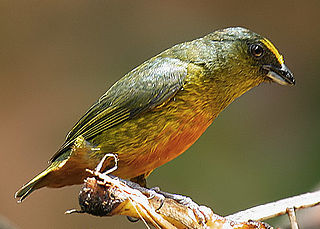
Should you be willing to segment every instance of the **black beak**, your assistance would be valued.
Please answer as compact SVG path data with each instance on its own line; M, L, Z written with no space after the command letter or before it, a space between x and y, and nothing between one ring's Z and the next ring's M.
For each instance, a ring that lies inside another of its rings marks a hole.
M282 85L295 85L295 80L291 71L287 68L285 64L283 64L282 63L281 68L270 65L264 65L263 68L264 69L268 71L267 76L275 82Z

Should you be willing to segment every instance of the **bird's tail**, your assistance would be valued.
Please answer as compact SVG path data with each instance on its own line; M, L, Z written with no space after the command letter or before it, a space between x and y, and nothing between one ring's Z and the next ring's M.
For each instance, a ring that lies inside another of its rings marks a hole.
M18 201L19 203L23 201L27 196L37 189L46 186L45 181L44 183L44 178L51 172L53 168L50 165L48 168L39 174L26 184L20 189L15 193L15 198L20 198Z

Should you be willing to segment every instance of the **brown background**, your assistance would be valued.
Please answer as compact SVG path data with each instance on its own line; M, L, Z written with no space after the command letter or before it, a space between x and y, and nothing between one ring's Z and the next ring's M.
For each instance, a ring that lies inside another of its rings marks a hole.
M0 91L1 107L0 118L1 160L0 175L0 214L20 228L143 228L142 223L130 224L124 217L98 218L86 215L63 215L64 211L78 206L77 197L79 186L57 189L45 189L36 192L22 204L18 205L13 198L14 193L20 186L46 167L46 162L62 143L66 133L95 100L107 90L117 79L148 58L177 43L202 36L216 29L231 26L244 26L270 38L284 55L286 63L295 75L298 84L294 87L286 87L270 84L259 86L232 104L188 151L178 158L156 170L149 178L149 186L159 186L164 190L192 196L196 202L212 207L217 213L226 214L255 205L308 191L320 181L319 101L320 31L320 1L167 1L162 0L144 1L80 1L22 1L3 0L0 4L0 66L1 72Z

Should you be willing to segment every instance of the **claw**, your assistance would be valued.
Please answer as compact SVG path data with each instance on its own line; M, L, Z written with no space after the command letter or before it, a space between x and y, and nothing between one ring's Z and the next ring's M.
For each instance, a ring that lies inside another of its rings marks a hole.
M135 218L133 217L127 216L127 218L130 222L135 223L139 221L140 219L139 218Z
M196 218L198 223L202 225L206 225L205 224L210 218L210 213L212 212L207 210L208 208L204 206L200 206L197 204L189 197L177 194L173 194L161 191L160 188L156 187L151 189L161 195L162 195L166 198L168 198L174 200L180 204L185 206L192 210ZM164 201L163 201L160 206L157 210L161 210L160 209L163 205Z

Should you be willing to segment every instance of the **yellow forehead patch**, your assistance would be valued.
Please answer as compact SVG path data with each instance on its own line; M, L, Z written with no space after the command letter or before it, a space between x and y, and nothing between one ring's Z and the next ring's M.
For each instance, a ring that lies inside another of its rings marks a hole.
M275 55L280 64L283 64L284 62L283 57L278 51L275 47L269 40L265 38L266 39L262 39L261 42Z

